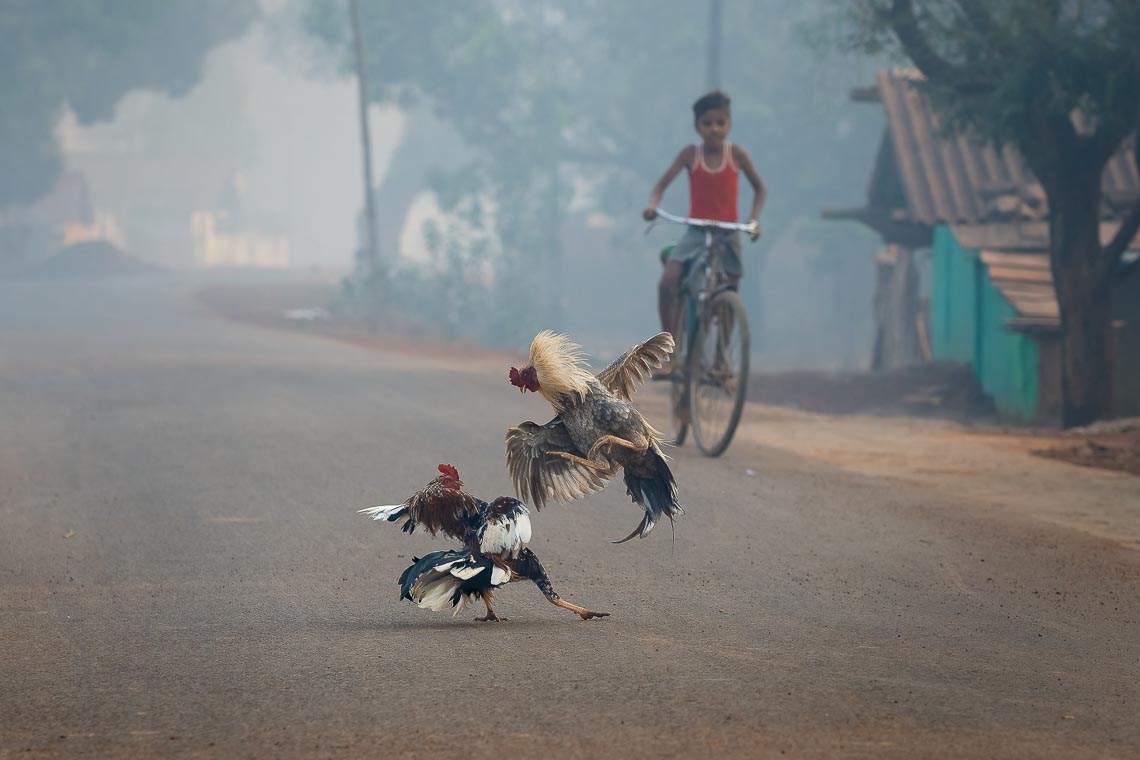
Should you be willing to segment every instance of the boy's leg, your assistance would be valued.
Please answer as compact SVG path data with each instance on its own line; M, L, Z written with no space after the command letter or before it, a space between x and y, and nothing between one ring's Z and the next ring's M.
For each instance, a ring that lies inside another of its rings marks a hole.
M683 273L683 263L675 260L667 260L664 266L658 289L658 308L662 329L671 333L676 341L677 335L677 323L679 318L680 294L681 281ZM668 377L672 375L675 369L675 358L682 348L677 345L669 361L654 373L654 377Z
M658 290L658 306L662 329L671 333L676 341L677 335L677 327L681 309L680 295L686 264L703 250L705 242L704 232L697 228L689 227L668 253ZM668 364L654 373L653 378L663 379L672 377L678 366L679 356L683 348L677 345Z
M739 233L730 233L722 237L721 245L717 247L717 253L720 257L726 285L729 290L739 293L739 286L742 276L741 242ZM720 315L720 328L721 334L717 350L715 372L723 376L727 391L734 392L734 387L729 387L735 381L731 379L732 371L724 351L735 325L731 313Z
M683 266L680 261L667 261L664 266L658 289L658 306L662 329L671 333L676 339L676 327L677 323L680 289Z

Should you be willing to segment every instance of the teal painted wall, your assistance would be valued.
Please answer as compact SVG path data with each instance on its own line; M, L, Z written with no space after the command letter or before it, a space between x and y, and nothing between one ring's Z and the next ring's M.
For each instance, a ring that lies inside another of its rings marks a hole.
M1038 349L1036 341L1020 333L1010 331L1003 326L1017 314L1014 309L983 272L982 282L979 290L977 323L979 339L976 343L972 364L974 372L984 391L993 399L1000 413L1031 420L1036 414L1038 395Z
M1038 348L1034 340L1005 328L1006 321L1017 315L1012 306L991 282L976 250L961 247L948 227L940 226L934 230L933 261L930 301L931 350L937 360L969 363L983 390L990 396L1001 413L1027 419L1036 417L1038 392Z
M930 306L931 349L935 358L941 361L969 363L973 361L977 339L978 294L981 265L975 250L961 248L948 227L937 226L934 232Z

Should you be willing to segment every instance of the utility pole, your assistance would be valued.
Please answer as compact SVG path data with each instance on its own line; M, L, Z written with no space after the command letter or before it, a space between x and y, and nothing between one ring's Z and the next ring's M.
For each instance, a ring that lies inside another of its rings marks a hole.
M349 5L358 87L360 127L363 158L363 173L367 236L367 245L366 256L369 280L375 284L380 273L380 257L372 171L372 158L368 110L368 92L362 35L360 25L359 0L348 0Z
M721 85L722 20L723 14L723 0L710 0L709 12L707 60L707 84L709 90L718 89Z

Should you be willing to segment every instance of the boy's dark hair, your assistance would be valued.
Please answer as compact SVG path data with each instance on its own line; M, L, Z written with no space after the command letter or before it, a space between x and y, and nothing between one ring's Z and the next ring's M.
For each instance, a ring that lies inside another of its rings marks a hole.
M698 121L703 114L711 110L721 109L730 114L730 98L723 92L719 90L714 90L702 96L694 103L692 107L694 114L694 121Z

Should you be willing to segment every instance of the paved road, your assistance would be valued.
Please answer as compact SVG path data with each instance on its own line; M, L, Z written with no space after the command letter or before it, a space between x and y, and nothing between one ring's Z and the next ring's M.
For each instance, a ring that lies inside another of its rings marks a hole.
M675 464L688 512L671 544L667 528L644 541L612 546L639 518L620 488L539 514L533 545L566 598L614 614L589 623L549 606L532 586L512 586L500 599L509 624L481 624L396 603L395 578L413 555L438 544L362 520L353 509L402 497L431 476L436 462L456 463L472 490L487 496L507 491L501 440L507 424L548 414L538 398L518 396L496 360L449 363L223 321L196 304L191 283L160 279L147 282L3 284L0 295L0 757L53 756L702 757L1136 757L1140 751L1140 565L1134 552L972 503L948 502L894 481L852 476L769 450L741 445L714 462L680 449Z

